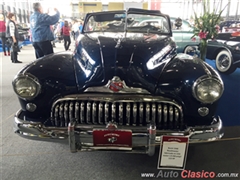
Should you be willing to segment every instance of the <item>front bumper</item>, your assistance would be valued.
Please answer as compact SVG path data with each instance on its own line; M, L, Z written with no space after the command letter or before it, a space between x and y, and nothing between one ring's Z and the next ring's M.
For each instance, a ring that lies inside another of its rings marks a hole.
M44 126L41 122L34 122L23 120L24 118L22 115L22 110L20 110L15 114L14 130L17 134L25 138L36 140L49 141L54 142L69 143L70 148L71 152L84 151L90 151L99 150L100 148L94 146L93 141L93 129L106 129L106 126L102 125L83 125L71 123L70 122L68 127L48 127ZM155 154L155 146L160 146L161 137L162 135L181 136L189 137L189 143L207 142L214 141L220 139L223 135L222 122L219 116L213 119L212 124L208 126L204 126L188 127L186 130L182 131L156 130L155 124L149 124L148 127L144 127L122 126L117 129L132 130L132 147L131 151L126 151L124 152L141 153L147 154L151 156ZM103 150L111 150L111 148L107 147ZM119 148L116 150L124 150L124 148Z

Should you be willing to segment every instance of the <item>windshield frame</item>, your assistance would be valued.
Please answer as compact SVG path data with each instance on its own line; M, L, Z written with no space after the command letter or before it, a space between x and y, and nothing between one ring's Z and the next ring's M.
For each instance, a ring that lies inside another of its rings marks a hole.
M87 31L85 30L90 18L94 16L114 13L119 14L125 14L125 22L124 29L120 31L111 31L115 33L120 32L120 33L127 32L143 33L148 33L155 34L172 36L172 28L170 22L170 18L168 15L164 14L163 14L159 11L151 10L147 10L131 8L127 11L108 11L100 12L88 13L85 18L82 31L81 34L90 33L103 32L101 33L108 32L112 32L110 31L104 31L100 30L94 31ZM128 26L127 22L128 18L128 14L137 14L148 15L152 15L161 17L165 18L168 24L169 30L169 32L165 33L167 32L148 31L138 30L129 30L127 26Z

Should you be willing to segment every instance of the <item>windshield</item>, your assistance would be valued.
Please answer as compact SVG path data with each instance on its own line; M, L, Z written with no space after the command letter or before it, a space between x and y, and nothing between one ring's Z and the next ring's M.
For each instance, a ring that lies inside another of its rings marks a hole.
M170 29L169 24L166 18L167 17L162 16L143 14L127 14L127 18L125 13L109 13L109 12L105 14L98 14L90 16L84 27L84 32L122 32L125 30L125 26L128 32L133 32L152 33L170 33Z

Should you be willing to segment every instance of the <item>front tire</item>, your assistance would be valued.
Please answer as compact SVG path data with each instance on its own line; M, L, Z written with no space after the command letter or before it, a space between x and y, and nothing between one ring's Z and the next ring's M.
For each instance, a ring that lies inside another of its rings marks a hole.
M227 50L223 50L219 52L216 58L216 67L218 71L225 74L229 74L233 73L236 69L236 68L233 64L233 60L231 55Z

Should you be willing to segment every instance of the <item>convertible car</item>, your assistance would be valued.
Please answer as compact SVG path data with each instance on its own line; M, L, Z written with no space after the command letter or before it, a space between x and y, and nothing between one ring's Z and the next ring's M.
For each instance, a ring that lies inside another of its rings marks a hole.
M240 31L237 31L233 32L219 33L217 38L208 42L207 52L206 57L209 59L216 60L216 67L218 71L225 74L229 74L233 73L236 69L240 67Z
M162 135L183 136L188 137L190 143L215 141L223 136L222 122L219 116L215 114L218 102L224 91L224 85L218 73L210 66L200 59L184 54L176 54L176 45L172 38L172 30L169 16L161 13L160 11L136 9L131 8L126 11L115 11L92 13L87 14L81 34L78 38L74 52L63 52L52 54L36 60L22 69L15 77L13 81L13 89L19 98L21 109L16 113L14 121L15 132L19 135L26 138L45 141L69 143L70 152L100 150L118 150L123 152L144 153L152 156L155 152L155 146L159 146ZM163 26L146 25L140 26L129 26L129 20L147 17L161 19Z

